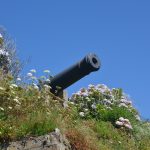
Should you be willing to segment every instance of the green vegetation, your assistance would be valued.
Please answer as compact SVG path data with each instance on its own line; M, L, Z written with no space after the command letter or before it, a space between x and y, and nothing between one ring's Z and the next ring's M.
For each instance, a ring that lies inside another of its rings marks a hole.
M97 150L102 149L107 150L124 150L128 149L139 150L148 150L150 146L150 123L148 122L141 121L137 118L138 112L130 105L132 104L128 105L128 108L123 106L119 107L120 102L115 104L105 103L101 103L97 104L94 98L94 95L87 95L85 96L82 91L76 98L74 94L71 100L66 108L63 107L63 100L54 96L50 91L50 87L46 85L40 90L36 87L35 83L31 82L31 77L29 77L31 84L21 83L20 79L18 83L14 83L13 77L8 74L3 76L1 72L0 89L0 103L1 101L0 110L0 138L1 144L7 141L18 139L29 136L38 135L42 135L55 130L55 128L59 128L64 135L68 138L73 148L81 150ZM121 124L117 125L117 120L125 118L128 119L132 127ZM89 101L91 105L83 106ZM107 94L107 100L111 98ZM101 92L101 98L103 96ZM98 96L97 99L98 102Z
M15 80L16 78L20 72L22 68L22 62L18 59L17 54L16 45L14 41L3 27L0 26L0 68L2 69L3 73L9 73L7 72L11 73L11 74L14 78Z
M150 122L141 120L137 110L133 106L131 101L126 94L123 93L122 89L110 89L105 85L89 85L88 89L83 88L76 93L74 93L68 102L68 104L64 106L64 100L57 97L50 93L50 87L47 85L42 85L43 81L49 81L50 74L48 70L44 70L45 76L38 78L36 76L36 70L32 69L27 75L24 83L22 78L14 76L11 72L4 73L3 66L0 71L0 141L1 145L7 142L29 136L36 136L45 134L55 130L56 128L60 129L61 133L65 135L71 143L72 149L81 150L128 150L126 149L135 150L149 150L150 146ZM3 51L0 55L7 54Z

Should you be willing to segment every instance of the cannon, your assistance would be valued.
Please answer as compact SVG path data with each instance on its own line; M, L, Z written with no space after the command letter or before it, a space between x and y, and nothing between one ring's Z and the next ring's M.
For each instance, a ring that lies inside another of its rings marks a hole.
M99 70L101 65L100 60L96 54L91 53L87 55L81 60L67 69L58 74L52 78L49 84L51 87L51 92L56 95L58 95L65 89L82 78L87 75L91 73L92 72L97 71Z

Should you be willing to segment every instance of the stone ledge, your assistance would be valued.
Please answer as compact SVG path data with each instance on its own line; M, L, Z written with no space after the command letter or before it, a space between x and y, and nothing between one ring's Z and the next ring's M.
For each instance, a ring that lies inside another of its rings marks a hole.
M58 132L54 131L56 132L52 132L48 134L42 136L34 137L25 138L19 141L10 142L10 143L4 146L3 146L2 150L71 150L71 147L68 141L61 133L57 131ZM58 128L57 130L59 130Z

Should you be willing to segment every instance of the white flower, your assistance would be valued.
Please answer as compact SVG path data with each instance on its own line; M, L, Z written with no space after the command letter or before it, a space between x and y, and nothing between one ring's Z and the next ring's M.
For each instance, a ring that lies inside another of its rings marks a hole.
M110 100L105 99L101 102L105 105L109 105L112 104Z
M116 125L121 126L125 125L122 123L124 122L117 121L116 120Z
M9 56L9 53L2 49L0 49L0 55L7 56Z
M9 58L7 58L8 63L10 64L11 63L11 59Z
M95 88L95 86L91 84L89 84L88 87L89 89L94 88Z
M35 69L31 69L30 72L35 73L36 73L36 70Z
M119 121L124 122L125 119L122 117L121 118L120 116Z
M88 97L86 97L85 100L89 102L92 100Z
M124 123L130 123L128 119L124 119Z
M32 82L33 86L37 86L37 84L33 83Z
M82 118L83 117L85 116L84 112L80 112L79 114Z
M102 93L105 93L107 91L111 91L106 85L102 84L98 84L98 86L97 84L95 89Z
M10 130L12 130L12 127L9 127Z
M1 33L0 34L0 38L3 39L3 37Z
M106 92L106 89L101 89L103 88L99 89L99 92L104 93Z
M105 89L109 89L108 88L105 84L101 84L100 86L99 84L99 88Z
M10 92L13 94L15 94L15 92L13 91ZM11 88L13 88L12 86Z
M13 99L14 101L20 105L21 104L17 98Z
M116 121L116 125L123 126L129 129L133 129L129 120L127 119L123 119L125 118L121 117L120 116L119 121Z
M0 87L0 90L6 90L2 87Z
M129 129L133 129L131 125L132 124L124 124L125 127Z
M80 94L84 97L87 97L88 95L88 93L87 92L83 92Z
M4 54L4 50L0 49L0 55L3 55Z
M139 115L135 115L136 120L141 121L141 119Z
M40 90L38 89L40 88L36 85L34 85L34 89Z
M50 82L50 79L46 79L47 82Z
M83 110L86 112L89 110L86 108Z
M95 103L91 105L91 107L92 109L96 109L96 104Z
M42 72L46 73L50 73L50 71L49 70L45 70Z
M0 107L0 110L4 111L4 108Z
M45 84L44 87L46 89L51 89L51 87L49 85Z
M101 84L97 84L96 87L97 88L101 88Z
M72 102L68 102L72 105L76 104L73 102Z
M125 103L127 105L131 105L133 103L131 101L124 99L119 100L122 102L120 103Z
M10 106L7 108L12 109L12 107Z
M81 91L78 91L76 94L76 95L81 96Z
M17 81L21 81L21 77L20 79L18 76Z
M15 108L19 109L20 108L20 104L16 104Z
M10 87L10 88L14 88L15 86L15 88L19 87L15 84L11 84Z
M108 109L113 110L111 107L105 107Z
M27 73L28 78L29 77L32 77L32 73Z
M116 121L116 125L121 126L123 126L123 122L119 121Z
M128 101L128 104L131 105L132 105L132 101Z
M7 52L4 53L5 56L9 56L9 53Z
M128 107L125 103L121 103L117 106L121 107L125 107L128 108Z

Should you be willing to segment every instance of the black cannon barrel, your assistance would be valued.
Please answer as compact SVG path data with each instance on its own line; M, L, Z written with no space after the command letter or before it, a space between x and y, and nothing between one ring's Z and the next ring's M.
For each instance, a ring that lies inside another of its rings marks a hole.
M50 84L51 88L51 92L57 94L61 91L68 87L85 76L92 72L99 70L101 65L100 60L96 54L91 53L87 55L82 59L82 60L73 65L67 69L58 74L52 78Z

